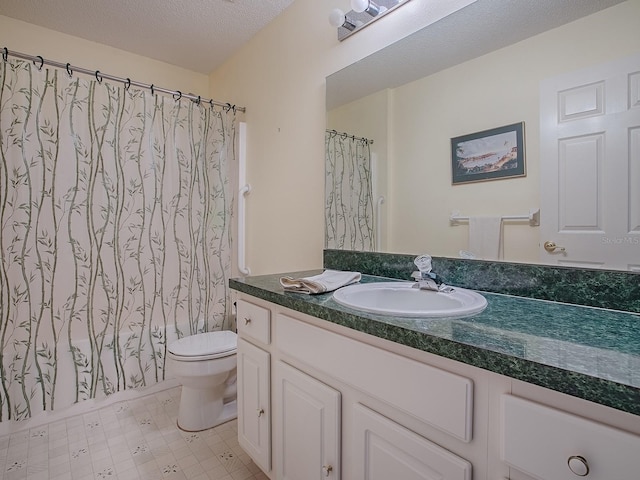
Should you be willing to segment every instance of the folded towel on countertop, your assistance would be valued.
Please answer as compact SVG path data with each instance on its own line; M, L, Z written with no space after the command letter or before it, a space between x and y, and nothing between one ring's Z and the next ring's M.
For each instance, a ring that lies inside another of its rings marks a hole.
M309 277L295 279L291 277L281 277L280 282L286 291L310 294L319 294L329 292L350 284L359 282L361 278L361 273L357 272L340 271L332 270L326 270L321 274Z

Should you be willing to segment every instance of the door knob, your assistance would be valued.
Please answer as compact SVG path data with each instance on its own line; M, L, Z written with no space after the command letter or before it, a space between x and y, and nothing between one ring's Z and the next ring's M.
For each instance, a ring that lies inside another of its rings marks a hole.
M322 471L325 477L328 477L331 473L333 469L334 468L330 465L326 466L324 466L322 467Z
M558 246L555 242L551 241L546 241L543 246L546 251L550 253L553 253L557 251L560 252L564 252L566 251L565 247Z

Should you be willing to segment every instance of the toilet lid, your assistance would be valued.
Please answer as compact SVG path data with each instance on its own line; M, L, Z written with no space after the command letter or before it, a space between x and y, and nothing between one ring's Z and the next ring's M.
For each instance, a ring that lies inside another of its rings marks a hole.
M207 332L184 337L171 343L168 348L169 352L178 356L191 357L218 354L235 351L237 347L237 336L234 332L228 331L217 331L213 332Z

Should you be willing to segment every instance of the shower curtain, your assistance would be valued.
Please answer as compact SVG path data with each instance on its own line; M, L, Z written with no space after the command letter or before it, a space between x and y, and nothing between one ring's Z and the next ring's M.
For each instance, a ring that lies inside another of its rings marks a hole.
M325 139L325 248L370 251L375 249L376 242L375 237L371 156L369 141L327 130Z
M11 60L0 62L0 421L25 419L41 412L128 389L152 384L164 380L168 340L196 332L222 329L229 314L226 285L230 269L230 199L227 168L235 161L235 112L100 81L71 77L63 70L39 68L30 62Z

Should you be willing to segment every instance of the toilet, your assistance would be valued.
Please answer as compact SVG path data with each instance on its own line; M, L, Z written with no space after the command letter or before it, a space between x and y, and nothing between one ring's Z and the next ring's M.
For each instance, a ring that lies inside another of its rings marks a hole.
M187 431L199 431L208 429L233 419L237 417L236 390L236 365L237 335L230 331L216 331L187 336L173 342L168 347L168 371L175 376L182 386L178 417L178 428Z

